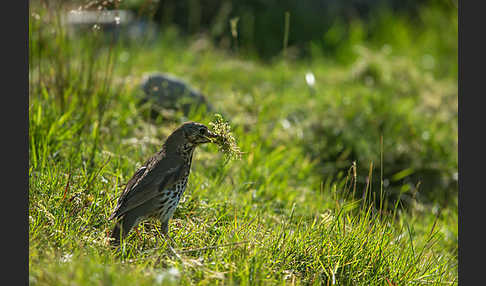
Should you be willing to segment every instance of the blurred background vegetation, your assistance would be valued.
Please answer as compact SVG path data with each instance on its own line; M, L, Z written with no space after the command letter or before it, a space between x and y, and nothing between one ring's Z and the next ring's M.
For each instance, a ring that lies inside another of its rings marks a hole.
M300 59L324 56L342 63L353 63L358 56L353 50L353 46L365 42L377 47L387 44L404 51L409 50L417 52L413 47L418 39L427 49L421 51L422 55L433 53L439 66L437 70L440 75L453 75L457 73L457 62L450 58L457 53L457 0L428 0L424 1L410 0L406 1L392 0L318 1L320 0L296 1L287 0L219 1L212 0L164 1L127 0L122 2L126 8L152 19L161 27L176 26L182 35L193 35L202 33L210 37L219 48L235 50L237 47L239 53L266 61L282 53L285 24L285 13L289 12L290 24L288 36L288 45L292 52L292 56ZM231 33L230 21L237 21L236 38Z

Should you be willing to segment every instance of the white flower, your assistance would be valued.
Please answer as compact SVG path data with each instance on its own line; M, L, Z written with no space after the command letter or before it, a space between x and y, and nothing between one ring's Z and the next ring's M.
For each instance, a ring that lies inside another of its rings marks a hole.
M305 76L305 78L307 85L311 87L314 86L315 82L315 77L313 73L311 72L307 72Z

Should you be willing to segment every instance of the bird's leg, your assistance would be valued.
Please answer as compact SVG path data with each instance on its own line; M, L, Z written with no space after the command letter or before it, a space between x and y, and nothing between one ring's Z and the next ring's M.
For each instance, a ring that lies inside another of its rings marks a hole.
M162 235L166 241L167 243L168 248L172 255L182 261L182 260L179 254L175 251L171 245L171 243L175 245L177 245L173 239L169 236L168 231L168 221L164 221L166 222L162 222L162 227L161 231Z
M167 237L168 238L170 239L168 240L171 240L170 236L166 235L163 235L167 242L167 246L171 254L177 258L177 259L182 260L180 256L171 245L170 241L168 241Z
M166 239L170 240L170 241L173 245L177 246L177 244L173 238L168 234L168 221L163 223L162 224L162 233L165 239L168 240Z

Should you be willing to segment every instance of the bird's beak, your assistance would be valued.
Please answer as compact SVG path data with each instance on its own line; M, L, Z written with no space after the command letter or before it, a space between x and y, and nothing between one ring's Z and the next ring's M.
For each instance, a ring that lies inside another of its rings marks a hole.
M206 143L211 142L215 141L213 140L219 137L219 135L208 130L206 136L205 136L208 141L204 142Z

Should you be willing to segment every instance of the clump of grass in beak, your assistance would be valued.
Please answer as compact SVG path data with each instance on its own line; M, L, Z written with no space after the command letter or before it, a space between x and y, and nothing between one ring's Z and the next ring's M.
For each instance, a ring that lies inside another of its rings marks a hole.
M240 160L243 153L240 150L236 143L236 139L231 132L231 127L228 122L226 122L220 114L215 114L215 120L209 123L212 129L212 132L218 136L211 141L216 144L217 144L219 151L223 152L227 159Z

